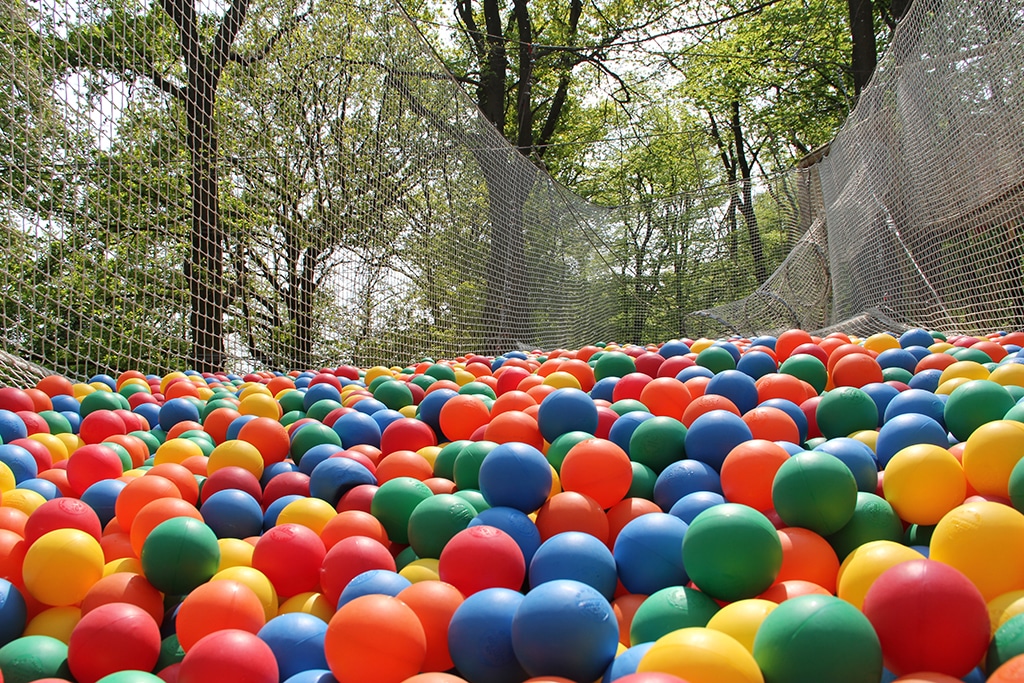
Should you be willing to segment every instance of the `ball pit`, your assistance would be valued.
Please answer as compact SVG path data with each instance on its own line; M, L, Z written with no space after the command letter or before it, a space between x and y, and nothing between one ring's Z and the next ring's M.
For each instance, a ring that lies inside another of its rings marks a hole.
M408 365L243 374L178 372L161 377L133 371L78 383L53 375L28 388L0 387L0 670L5 680L70 679L85 681L393 681L397 683L732 682L1013 680L1024 667L1024 441L1020 333L970 337L915 329L863 338L837 333L821 338L800 329L754 339L681 339L643 346L602 342L589 347L428 360Z

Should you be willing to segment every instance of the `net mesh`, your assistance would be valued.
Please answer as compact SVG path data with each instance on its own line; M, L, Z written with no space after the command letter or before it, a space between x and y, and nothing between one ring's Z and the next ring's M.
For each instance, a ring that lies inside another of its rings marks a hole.
M794 327L867 331L913 325L965 332L1024 325L1021 268L1024 0L916 0L857 108L820 162L745 187L712 184L676 197L607 208L584 201L512 149L442 66L398 4L331 0L267 0L203 5L185 0L78 0L0 3L0 111L0 205L3 246L0 382L25 384L53 371L80 378L132 369L158 373L183 369L236 371L405 363L418 358L577 346L605 339L639 343L685 336L753 335ZM773 274L757 282L752 234ZM736 211L744 189L752 190L753 211Z

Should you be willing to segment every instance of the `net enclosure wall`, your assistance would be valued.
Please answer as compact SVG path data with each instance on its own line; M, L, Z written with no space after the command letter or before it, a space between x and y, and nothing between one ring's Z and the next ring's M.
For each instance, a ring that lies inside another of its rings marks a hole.
M687 195L613 208L586 203L516 152L482 116L397 4L335 0L251 0L247 12L200 10L185 0L93 0L30 2L0 3L0 98L0 221L4 245L1 380L20 383L52 371L78 377L133 368L151 372L314 368L349 363L365 366L463 354L578 346L600 340L634 342L848 325L868 331L914 325L960 331L1024 326L1021 267L1024 0L916 0L856 109L820 162L745 187L713 185ZM760 279L756 263L772 265Z

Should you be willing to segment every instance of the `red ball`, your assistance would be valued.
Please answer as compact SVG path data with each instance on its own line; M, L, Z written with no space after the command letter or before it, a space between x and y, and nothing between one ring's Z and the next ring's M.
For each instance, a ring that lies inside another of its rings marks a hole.
M639 672L626 675L626 676L616 679L617 683L688 683L688 681L667 673L655 672Z
M354 487L342 495L336 507L337 512L341 512L345 510L360 510L369 513L371 509L372 500L378 488L378 485L368 484L362 484Z
M261 500L264 509L280 498L287 495L300 495L304 497L309 497L309 475L297 470L289 472L283 472L276 475L268 481L263 489Z
M330 620L325 636L324 647L328 666L339 683L400 683L420 672L427 652L426 635L417 614L401 600L388 595L373 594L358 597L342 606Z
M237 466L227 466L216 470L209 474L200 491L200 505L216 492L231 489L241 490L249 494L258 502L262 502L263 492L259 480L252 472Z
M30 395L22 389L14 387L0 387L0 409L5 409L13 412L26 411L35 411L35 405Z
M313 529L297 524L282 524L272 528L259 537L253 550L252 567L260 571L266 576L280 596L287 598L303 592L315 591L319 583L321 568L326 556L326 550L323 542Z
M380 449L383 454L387 454L397 450L406 450L417 451L422 448L437 445L437 438L430 426L419 420L412 418L400 418L389 424L382 432Z
M175 621L175 631L182 649L187 653L204 637L221 630L236 629L255 634L266 624L266 614L262 603L252 588L238 581L227 579L217 579L201 584L186 596L179 606Z
M41 475L53 467L52 454L46 446L39 441L31 438L19 438L11 441L10 445L17 445L28 450L36 462L37 471Z
M113 449L99 444L91 444L79 448L72 453L68 459L67 466L68 480L72 490L78 498L91 485L101 480L118 478L123 474L124 470L120 457Z
M453 585L467 597L484 589L498 587L519 590L523 585L526 569L524 556L518 544L509 534L495 527L480 525L469 527L459 532L445 545L440 554L438 572L440 580Z
M156 664L160 653L161 639L159 626L145 610L133 604L116 602L102 605L83 615L72 631L68 645L68 662L71 672L79 683L92 683L110 674L125 670L151 671Z
M353 578L362 572L377 569L396 571L395 560L389 549L377 540L363 536L352 536L341 540L334 544L324 557L320 571L320 584L324 595L332 605L336 605L343 590Z
M941 673L960 678L968 674L986 654L991 634L989 616L985 600L980 592L966 576L953 567L937 561L924 559L905 562L885 570L869 588L864 599L863 611L879 636L885 666L898 676L921 671Z
M45 502L32 512L25 524L24 535L27 543L31 544L37 539L46 533L63 528L74 528L85 532L91 535L99 541L102 535L102 525L95 511L87 504L76 498L59 497Z
M42 416L35 412L31 411L18 411L16 414L20 417L25 425L28 435L39 433L50 433L50 429L49 425Z
M276 658L270 646L253 633L237 629L224 629L212 633L198 640L187 653L181 662L177 678L178 683L277 683L279 679L279 670Z

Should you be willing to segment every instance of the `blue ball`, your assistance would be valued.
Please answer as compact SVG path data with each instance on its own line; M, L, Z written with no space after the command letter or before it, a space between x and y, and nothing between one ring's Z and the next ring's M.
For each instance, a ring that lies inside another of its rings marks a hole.
M717 395L727 397L738 409L742 415L757 406L759 398L754 378L738 370L724 370L712 377L705 388L705 394Z
M103 479L89 486L79 498L93 509L100 521L103 528L115 517L115 507L117 498L121 491L128 483L115 479Z
M315 467L335 454L344 450L342 447L331 443L318 444L308 449L302 456L298 464L298 469L305 474L310 475Z
M28 450L20 446L12 444L0 444L0 461L10 468L14 476L16 484L37 477L39 473L37 461Z
M906 413L896 415L886 421L879 430L876 442L876 456L880 465L883 469L897 452L909 446L919 444L933 444L947 449L949 445L949 439L945 429L940 423L927 415L916 413Z
M621 530L614 543L613 554L622 584L630 593L648 595L670 586L685 585L689 579L682 560L682 544L689 524L673 514L656 512L642 515L628 522Z
M277 661L279 672L279 680L285 680L300 673L315 670L328 670L324 646L327 623L312 614L301 612L281 614L272 618L257 632L257 636L269 646Z
M689 427L685 441L685 449L688 457L708 464L717 471L720 471L725 458L734 447L753 438L750 428L737 414L723 410L713 410L699 416Z
M267 506L263 516L263 530L266 531L272 528L276 525L277 519L281 511L285 506L294 501L305 499L307 497L297 494L287 494L275 500Z
M911 328L902 333L898 339L899 343L902 348L906 348L910 346L917 346L928 347L935 343L935 340L929 332L920 328Z
M242 415L232 420L229 424L225 434L225 440L237 440L239 434L242 427L249 422L256 419L260 416L249 414L251 415Z
M576 581L563 579L545 582L530 590L522 600L512 620L511 637L515 655L527 673L533 676L561 676L576 681L593 681L600 677L614 658L619 644L619 626L611 605L602 594L589 585Z
M682 356L691 352L690 347L684 342L680 340L669 340L661 345L657 352L660 355L667 359L674 356Z
M899 390L891 385L881 382L876 382L867 384L861 388L872 399L876 406L878 413L878 419L877 426L883 424L886 409L893 398L900 394Z
M676 374L676 379L683 382L696 377L702 377L711 378L715 375L711 370L702 366L695 365L684 368Z
M655 417L652 413L638 410L634 410L623 414L614 421L609 429L608 440L613 442L629 455L629 442L633 433L640 424L645 421Z
M743 373L756 380L763 376L777 372L778 366L776 360L766 353L762 351L751 351L742 355L736 366L736 370Z
M173 427L180 422L189 421L200 422L200 412L198 407L195 402L187 398L174 398L165 402L158 410L158 423L161 429L168 432ZM144 405L153 405L151 404L141 404Z
M109 375L105 374L97 374L90 378L87 383L99 382L105 385L112 390L116 390L116 380Z
M51 397L51 402L54 410L58 412L63 412L67 411L76 413L76 414L80 413L80 404L77 399L70 395L61 394L56 396Z
M4 409L0 409L0 439L2 443L8 443L20 438L26 438L28 435L27 427L21 417L16 413L12 411Z
M458 394L455 390L443 388L439 388L432 391L424 396L417 407L417 415L419 419L427 424L439 435L443 433L440 424L440 411L448 400ZM379 447L379 434L377 439Z
M932 353L929 349L923 346L909 346L904 349L913 355L918 362L924 358Z
M354 403L352 407L357 411L364 413L368 415L372 415L381 410L386 410L387 406L382 402L374 398L366 397Z
M553 535L542 543L532 558L528 568L529 585L534 588L545 582L563 579L571 579L588 585L597 590L609 601L613 599L617 584L617 572L616 561L606 544L590 534L576 531L568 531Z
M932 393L937 389L941 375L941 371L937 369L932 368L915 373L908 383L908 386L913 389L920 389Z
M395 410L384 407L380 410L376 411L371 414L371 418L378 424L382 433L388 426L398 420L404 419L405 416ZM360 400L357 405L362 402Z
M911 388L900 393L890 400L885 410L883 424L899 415L910 414L920 414L931 418L943 426L945 425L944 419L945 403L943 399L928 390L916 388Z
M377 481L375 475L361 463L351 458L341 456L328 458L316 465L310 474L310 495L323 500L336 507L342 495L356 486L365 484L376 485Z
M541 544L540 532L531 518L525 513L515 508L499 506L488 508L479 512L469 523L469 527L483 525L497 528L509 534L516 542L523 554L527 567Z
M607 668L600 683L612 683L617 680L631 674L636 673L640 661L643 657L653 646L655 642L644 642L628 648L619 654Z
M605 400L610 402L614 402L614 389L620 378L612 376L604 377L597 381L589 392L592 399L598 399Z
M411 585L411 581L397 572L383 569L366 570L352 578L342 591L337 607L339 609L346 604L359 597L374 594L388 595L393 597Z
M147 423L152 426L158 426L161 407L157 404L153 403L142 403L130 411L146 419ZM73 433L78 433L81 422L81 417L78 413L62 412L61 414L66 417L71 425ZM72 415L75 417L68 417Z
M910 352L901 348L891 348L883 351L876 357L876 361L883 370L889 368L899 368L904 369L908 372L913 373L919 360Z
M809 429L809 425L807 416L796 403L787 399L779 398L771 398L762 402L759 406L768 407L773 407L781 410L787 414L793 420L797 427L800 441L801 444L806 441Z
M0 579L0 648L21 636L27 624L27 605L23 596L11 582L5 579Z
M777 341L777 337L765 335L757 337L751 340L750 346L763 346L772 349L774 352Z
M449 652L455 666L463 677L475 683L507 683L524 680L529 677L513 650L512 633L513 621L524 597L521 593L507 588L491 588L479 591L466 598L456 609L449 624L448 633Z
M658 476L655 482L654 493L654 502L664 511L671 509L678 500L691 493L703 491L722 493L720 476L717 470L705 463L690 459L684 459L673 463L666 467Z
M337 683L337 680L329 669L321 669L317 668L304 671L297 673L286 679L282 679L284 683Z
M46 479L34 478L29 478L17 484L15 488L30 490L40 494L47 500L51 500L62 495L56 484Z
M261 488L265 489L267 484L278 474L289 472L298 471L298 467L290 459L269 464L265 467L260 479Z
M592 434L596 432L598 425L598 410L590 395L578 389L570 387L564 387L555 390L543 398L538 409L537 418L539 428L544 439L550 443L562 434L572 431L582 431Z
M234 538L241 539L260 535L263 527L264 514L260 504L250 493L236 489L224 489L211 494L201 506L200 512L205 522L218 538Z
M837 437L829 440L815 447L814 450L826 452L834 456L848 466L856 481L858 491L874 494L877 489L879 465L875 455L871 448L862 442L848 437Z
M709 508L726 502L724 496L720 493L708 491L695 491L684 496L674 503L669 510L669 514L677 517L687 524L691 523L700 513Z
M542 506L551 492L552 480L551 466L541 451L529 444L518 442L509 442L497 446L486 454L479 468L478 487L490 507L500 506L514 508L526 513L532 513Z
M331 427L337 433L341 440L342 447L347 449L357 445L368 445L379 448L382 431L380 425L368 414L353 410L338 417Z
M321 400L329 400L341 403L341 398L340 391L330 383L323 382L308 387L303 396L303 409L307 411L316 403Z

